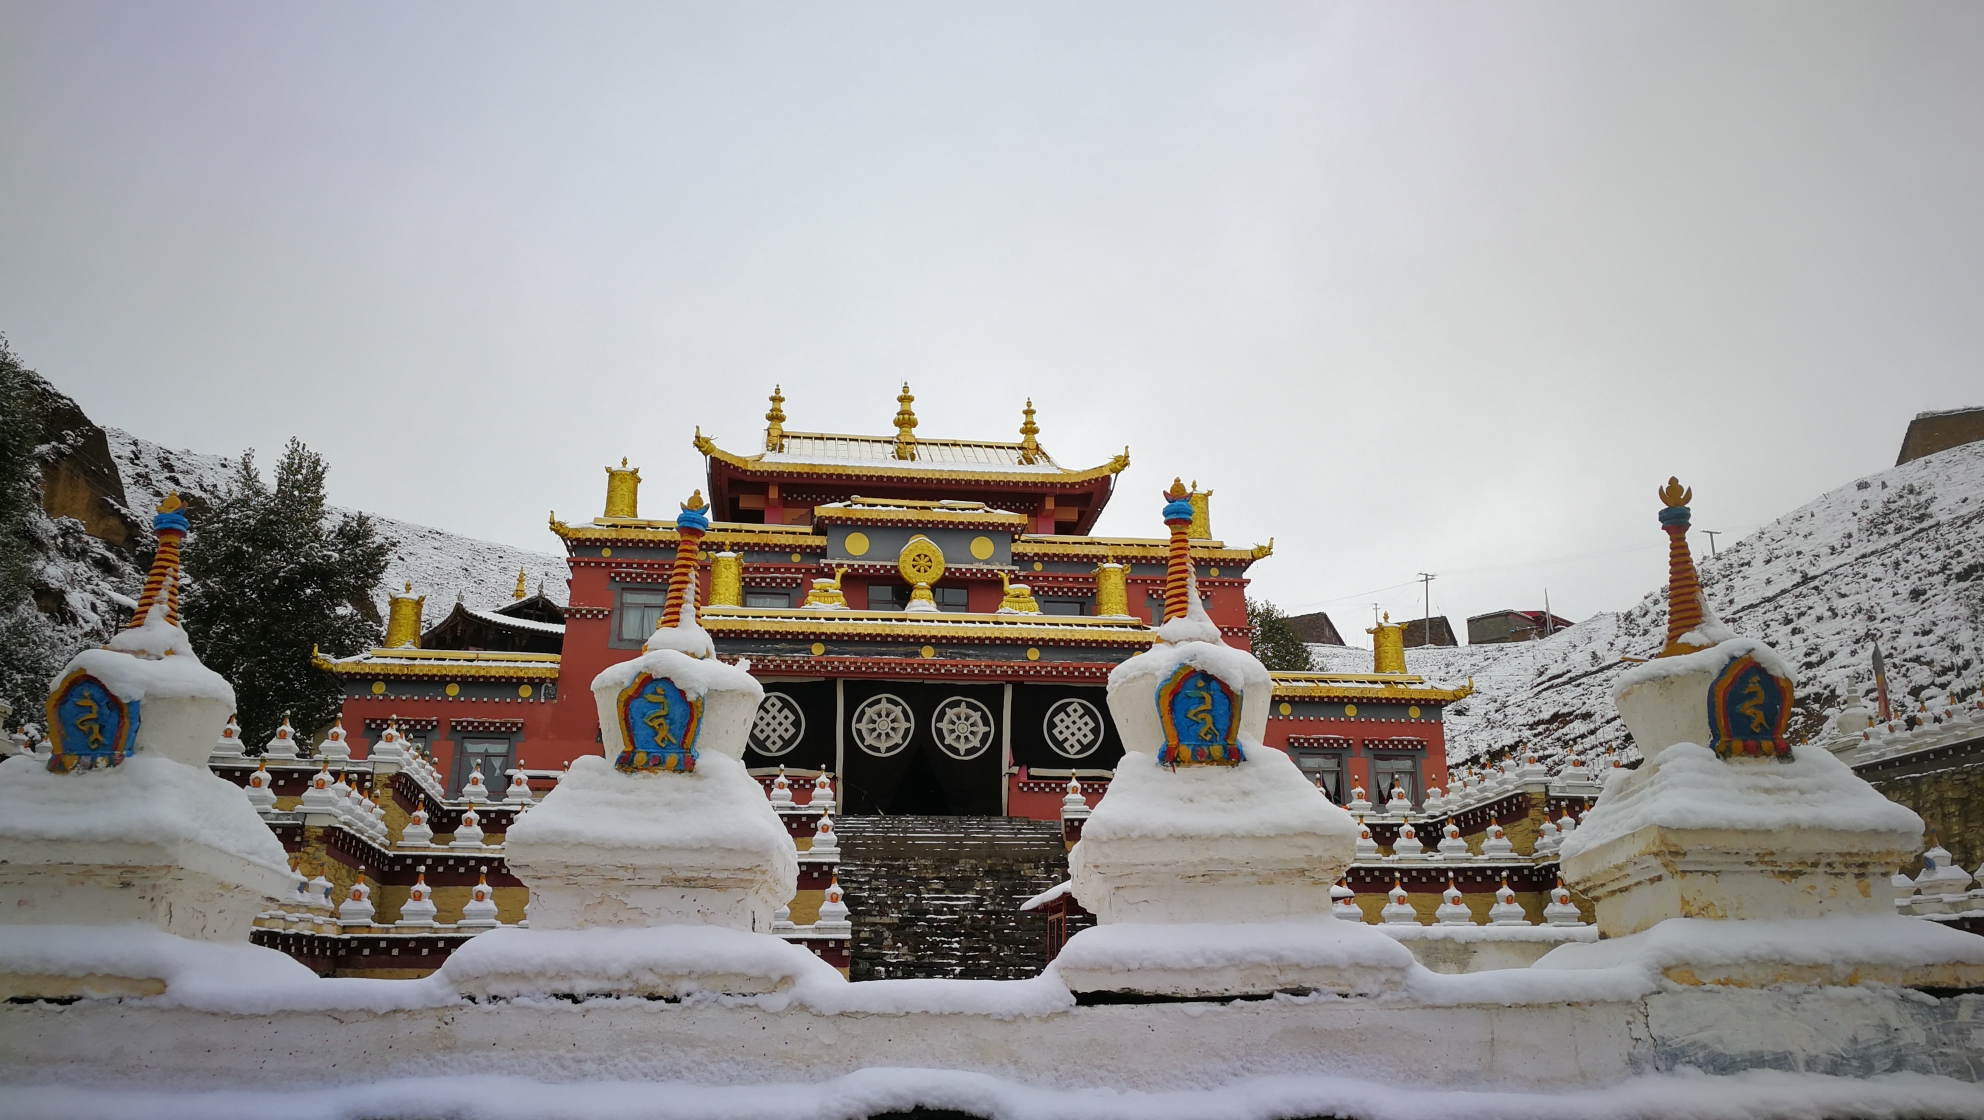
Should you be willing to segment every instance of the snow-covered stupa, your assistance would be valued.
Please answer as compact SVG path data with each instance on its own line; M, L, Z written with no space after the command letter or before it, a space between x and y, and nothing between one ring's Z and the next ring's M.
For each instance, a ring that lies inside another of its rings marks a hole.
M1891 875L1919 849L1924 825L1914 811L1890 801L1819 744L1793 746L1785 737L1795 685L1790 666L1763 642L1740 637L1718 619L1702 595L1687 541L1692 492L1672 478L1661 491L1661 523L1670 540L1669 622L1665 647L1655 658L1624 673L1614 697L1644 762L1606 783L1599 800L1560 844L1562 880L1594 900L1599 930L1609 941L1608 959L1656 935L1670 945L1668 975L1689 982L1740 984L1876 982L1972 988L1984 980L1974 936L1894 916ZM1695 944L1672 929L1652 930L1670 919L1714 919ZM1565 947L1544 964L1568 964L1582 947ZM1820 961L1786 947L1828 944Z
M1255 656L1227 645L1201 605L1187 551L1192 508L1181 480L1168 490L1163 515L1171 534L1163 618L1154 647L1123 662L1109 676L1108 703L1127 750L1070 856L1072 893L1100 924L1073 937L1056 960L1069 989L1168 996L1255 993L1299 988L1368 993L1397 986L1412 958L1406 948L1363 925L1340 921L1332 913L1331 889L1352 861L1360 826L1313 785L1286 754L1262 745L1273 688L1268 672Z
M162 502L153 521L158 550L130 624L102 647L77 653L57 674L46 704L49 756L16 756L0 764L0 924L45 927L139 923L192 939L245 942L255 915L292 893L287 856L241 788L208 772L207 760L235 708L234 690L196 657L179 619L179 545L190 526L175 493ZM159 977L130 974L148 967L114 954L85 978L77 939L48 930L72 950L39 959L66 958L67 974L100 990L150 991ZM30 983L20 979L26 965L0 954L1 988L27 987L33 995L61 994L61 976ZM36 939L19 930L3 938L13 948L31 947Z
M676 526L681 538L662 616L642 655L604 670L593 681L604 755L578 758L554 790L509 828L506 840L508 866L530 886L529 929L484 934L449 962L448 972L470 987L490 991L765 992L788 980L794 971L782 964L789 950L818 963L806 950L769 936L775 912L797 890L797 849L761 787L742 765L746 736L764 690L746 669L716 660L712 639L695 621L696 546L709 523L700 492L682 507ZM655 932L641 969L631 971L601 956L601 974L589 974L582 954L502 948L527 938L547 944L572 932L626 934L635 928ZM708 953L674 952L679 945L708 945L728 932L742 939L719 976ZM547 955L571 967L543 968ZM755 971L747 962L762 958L774 963Z

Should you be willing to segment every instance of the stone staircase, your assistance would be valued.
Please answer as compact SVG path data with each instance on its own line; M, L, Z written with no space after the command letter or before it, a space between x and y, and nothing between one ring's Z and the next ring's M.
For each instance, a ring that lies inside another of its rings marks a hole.
M1018 908L1028 898L1068 878L1068 865L1059 822L993 817L873 816L842 818L835 823L842 854L838 873L853 924L851 979L912 978L1018 979L1037 975L1046 964L1046 920L1039 914L1022 914Z

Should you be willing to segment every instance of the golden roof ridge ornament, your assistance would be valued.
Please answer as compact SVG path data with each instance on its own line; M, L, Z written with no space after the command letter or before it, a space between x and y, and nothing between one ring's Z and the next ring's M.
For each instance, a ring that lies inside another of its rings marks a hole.
M517 577L517 581L512 600L522 600L527 597L527 579L525 567L520 566Z
M1045 456L1037 440L1040 429L1035 421L1036 411L1029 396L1023 409L1023 422L1020 428L1021 439L1019 460L1024 465L1035 465Z
M608 489L604 517L633 519L638 517L638 506L639 468L629 468L627 458L623 457L620 467L616 468L609 465L605 469L608 476Z
M916 439L914 431L918 423L912 407L915 399L908 384L905 380L898 398L899 410L894 419L897 431L894 456L899 460L914 460Z
M782 394L782 386L775 384L774 392L770 397L771 408L765 415L768 425L765 448L769 452L784 451L786 444L786 438L783 426L787 417L782 407L786 398Z
M1656 492L1665 505L1659 515L1660 524L1669 537L1668 627L1665 646L1657 658L1696 652L1703 647L1681 641L1685 636L1699 629L1705 621L1699 580L1686 539L1690 525L1692 490L1681 485L1676 477L1671 476L1668 483Z

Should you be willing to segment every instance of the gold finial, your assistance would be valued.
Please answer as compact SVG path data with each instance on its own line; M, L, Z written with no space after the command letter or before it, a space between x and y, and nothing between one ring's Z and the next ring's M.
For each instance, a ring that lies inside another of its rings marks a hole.
M157 507L157 512L164 513L176 512L184 506L176 490L169 492Z
M1180 478L1175 477L1172 485L1163 495L1168 499L1174 501L1189 498L1189 492Z
M707 507L699 488L693 491L689 500L680 504L683 511L702 511Z
M775 384L774 392L769 398L772 408L764 415L769 425L766 436L766 451L784 451L786 441L783 425L787 417L782 407L785 400L782 394L782 386Z
M1657 491L1657 495L1661 498L1667 508L1676 508L1688 505L1692 498L1692 488L1684 488L1678 481L1677 477L1670 476L1669 482Z
M1029 396L1023 409L1023 422L1020 428L1022 438L1020 460L1022 464L1031 465L1040 461L1042 453L1037 440L1039 428L1035 421L1036 411Z
M895 418L897 432L894 457L901 460L913 460L915 456L915 439L914 430L918 423L912 407L914 399L907 382L904 382L898 400L899 410Z
M520 601L525 598L527 594L526 572L524 567L520 566L513 598Z

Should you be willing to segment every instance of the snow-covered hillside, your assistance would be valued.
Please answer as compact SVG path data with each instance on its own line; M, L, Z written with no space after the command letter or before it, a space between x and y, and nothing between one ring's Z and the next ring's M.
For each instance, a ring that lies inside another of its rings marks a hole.
M528 589L535 592L541 584L546 596L561 604L567 601L568 568L562 556L499 544L373 514L380 536L394 543L393 558L377 596L382 618L388 592L410 580L427 601L427 623L439 622L459 594L469 606L491 608L511 601L519 568L526 572ZM149 511L170 489L203 499L217 493L237 462L233 458L165 448L119 429L105 429L132 511Z
M1871 696L1871 649L1877 639L1886 657L1891 694L1898 704L1908 697L1975 694L1980 682L1979 646L1984 645L1984 444L1971 444L1859 479L1776 520L1712 558L1696 555L1706 595L1713 609L1739 633L1767 641L1787 656L1798 672L1793 738L1817 733L1849 689ZM1410 670L1445 684L1472 676L1478 693L1450 712L1449 759L1459 762L1527 743L1547 754L1628 744L1610 694L1626 656L1650 657L1665 640L1664 561L1647 576L1664 584L1626 613L1603 613L1541 642L1408 650ZM1319 668L1369 672L1369 651L1318 646ZM1655 535L1657 506L1649 488L1647 530Z

